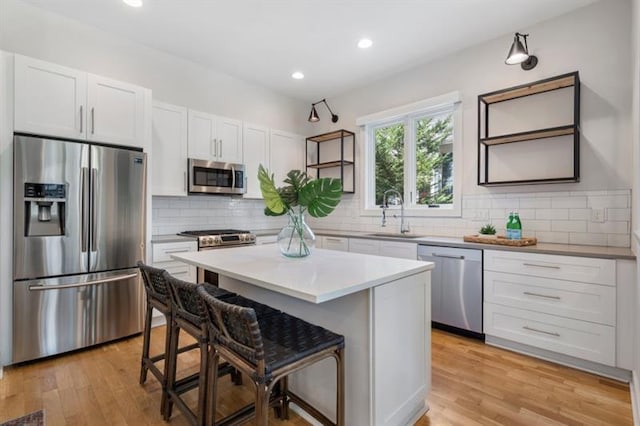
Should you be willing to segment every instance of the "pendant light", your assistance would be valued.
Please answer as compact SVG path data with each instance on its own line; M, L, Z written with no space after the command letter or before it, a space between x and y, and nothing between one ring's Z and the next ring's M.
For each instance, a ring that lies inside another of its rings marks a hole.
M538 58L533 55L529 55L527 43L527 38L530 34L523 34L516 32L510 49L505 62L508 65L513 65L520 64L523 70L529 70L534 69L538 62ZM521 37L524 41L524 46L520 40Z
M331 120L333 123L337 123L339 118L338 115L334 114L326 101L326 99L321 99L323 100L313 103L312 102L312 106L308 120L310 122L317 122L320 120L315 107L317 104L324 103L331 114Z

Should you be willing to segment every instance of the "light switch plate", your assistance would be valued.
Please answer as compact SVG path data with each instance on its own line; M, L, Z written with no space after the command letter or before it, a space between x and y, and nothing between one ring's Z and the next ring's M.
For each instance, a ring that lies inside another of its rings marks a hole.
M592 208L591 210L590 221L593 222L597 223L601 223L605 222L606 218L606 210L603 208Z

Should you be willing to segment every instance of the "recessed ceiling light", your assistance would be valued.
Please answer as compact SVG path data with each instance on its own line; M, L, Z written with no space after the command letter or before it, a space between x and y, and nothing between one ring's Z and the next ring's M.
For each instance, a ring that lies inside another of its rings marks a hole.
M137 7L141 7L143 4L143 0L123 0L123 2L129 6L139 8Z
M371 40L367 38L360 39L357 45L359 48L364 49L371 47L373 43L372 40Z
M304 74L302 72L296 71L297 72L293 72L291 75L292 78L295 79L299 80L304 78Z

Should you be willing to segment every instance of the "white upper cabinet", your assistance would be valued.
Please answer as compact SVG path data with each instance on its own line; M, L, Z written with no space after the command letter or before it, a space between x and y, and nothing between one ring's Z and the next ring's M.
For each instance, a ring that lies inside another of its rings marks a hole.
M242 132L243 130L242 121L217 116L208 113L191 110L188 111L188 157L196 159L234 163L242 163Z
M15 131L41 135L85 139L112 144L140 147L144 146L145 116L145 89L131 84L120 82L36 59L15 55Z
M187 196L187 108L154 101L153 108L152 133L152 152L151 156L152 170L151 190L153 195L172 196Z
M87 84L87 140L97 141L129 146L138 146L143 138L144 126L144 91L141 87L88 73Z
M293 169L304 170L304 137L299 135L283 131L272 129L270 133L270 152L269 156L270 172L275 175L276 183L279 187L289 171Z
M244 196L246 198L262 198L258 180L257 178L258 168L260 164L269 169L269 139L270 133L268 128L257 125L245 123L244 127L243 142L243 160L245 167L247 190ZM275 184L280 186L280 181Z
M87 73L15 54L15 131L80 139L84 139L86 134L86 103Z

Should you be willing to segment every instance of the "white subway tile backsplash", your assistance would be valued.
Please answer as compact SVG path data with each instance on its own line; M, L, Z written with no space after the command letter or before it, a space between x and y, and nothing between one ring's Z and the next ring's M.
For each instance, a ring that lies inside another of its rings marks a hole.
M526 198L520 200L520 208L525 209L525 208L529 209L529 208L533 209L544 208L551 208L551 197L544 197L542 198Z
M566 197L562 197L552 198L552 203L551 207L554 209L565 208L587 208L587 196L568 196Z
M552 223L551 230L555 232L587 232L587 221L580 221L558 220L553 220Z
M559 208L557 209L535 209L535 219L560 220L569 220L569 209L563 208Z
M538 240L542 242L562 244L569 244L569 232L552 232L538 231L534 234ZM530 235L525 233L525 237L526 236Z
M569 233L569 244L588 245L595 245L606 246L608 241L607 240L607 234L587 233Z
M629 195L608 195L606 196L592 196L588 197L588 207L595 208L625 208L629 207Z
M524 236L534 236L541 242L568 244L606 245L620 247L630 247L630 190L594 191L531 192L523 193L477 194L463 196L462 203L463 207L462 218L408 216L412 232L416 234L458 237L476 233L485 223L492 223L500 234L504 234L509 211L516 210L520 213ZM235 197L153 197L152 208L152 229L154 234L171 234L190 229L225 228L243 228L252 230L281 228L287 221L286 216L268 217L263 215L264 205L263 200L246 200ZM337 210L327 217L319 219L308 217L308 222L312 229L333 229L372 232L399 230L399 219L391 216L400 214L397 208L387 214L388 228L381 228L381 215L361 216L362 206L357 193L353 196L344 196ZM601 223L591 222L591 208L606 209L605 221Z

